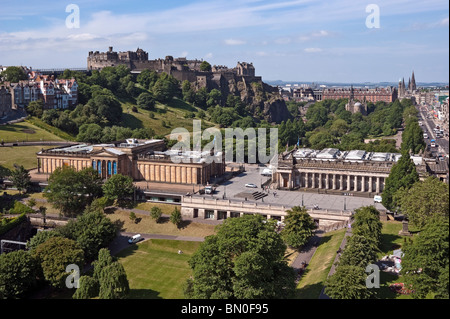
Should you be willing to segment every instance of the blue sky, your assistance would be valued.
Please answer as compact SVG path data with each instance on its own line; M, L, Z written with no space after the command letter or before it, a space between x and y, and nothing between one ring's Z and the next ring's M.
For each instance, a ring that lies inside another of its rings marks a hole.
M21 1L0 0L0 65L23 65L35 67L85 67L88 51L106 51L109 45L119 51L136 50L138 46L149 52L150 59L163 58L167 55L207 60L212 64L234 67L238 61L254 62L257 74L265 80L336 82L395 82L402 77L408 79L414 69L417 82L449 82L449 1L435 0L371 0L367 1L343 0L336 1L298 0L269 1L263 0L216 0L152 1L135 0L123 1L89 0L55 1L46 0L36 1L25 0ZM72 3L80 8L80 29L70 29L66 27L66 6ZM380 9L380 28L366 28L366 6L370 4L376 4Z

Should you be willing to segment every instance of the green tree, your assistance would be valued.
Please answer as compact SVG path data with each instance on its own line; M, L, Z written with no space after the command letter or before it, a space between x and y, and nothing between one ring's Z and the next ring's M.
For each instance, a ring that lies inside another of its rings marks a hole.
M113 176L106 181L103 186L104 196L109 200L114 201L118 200L119 204L123 204L124 200L128 197L133 195L134 191L134 187L132 178L128 176L120 175L122 174L118 174Z
M99 293L99 299L122 299L126 297L130 290L128 281L126 273L121 263L116 261L106 266L102 269L99 281L100 286Z
M93 278L89 276L81 276L79 279L79 287L75 292L72 297L74 299L91 299L99 295L99 286L98 281Z
M61 237L60 233L54 230L50 231L42 231L38 232L32 237L27 242L27 249L32 252L33 251L41 244L48 240L49 239L55 237Z
M339 266L358 266L364 269L370 264L376 263L377 259L377 253L380 251L376 248L376 244L373 239L358 235L353 234L353 235L349 237L344 250L339 260Z
M313 234L313 230L317 228L314 221L308 213L305 207L296 206L287 211L287 215L284 222L285 226L281 233L282 237L286 244L290 246L295 248L299 248L306 244Z
M100 125L93 123L91 124L84 124L80 126L79 131L79 132L76 139L80 142L84 142L93 144L98 143L102 140L103 135L103 131Z
M63 215L68 216L74 216L77 214L82 212L86 205L86 198L84 195L84 183L79 174L71 167L61 167L56 169L50 176L48 180L48 185L45 190L44 196L53 207L60 210Z
M81 270L84 265L84 255L82 250L78 243L70 239L59 237L51 237L43 243L36 247L32 254L33 258L35 258L41 267L43 276L52 286L59 288L65 287L65 280L68 275L66 271L66 267L71 264L76 264Z
M429 294L437 294L434 298L449 298L449 284L448 280L449 260L449 222L448 218L436 217L426 225L420 234L415 235L414 240L405 244L403 248L404 255L402 259L402 268L401 273L407 286L411 285L413 291L412 296L416 298L424 298Z
M203 61L200 65L200 70L206 72L210 72L212 69L211 64L206 61Z
M159 223L160 219L162 215L162 211L159 207L153 206L150 211L150 216L157 222L155 223Z
M16 298L21 297L32 288L36 285L37 265L28 252L21 250L0 255L0 298Z
M72 220L66 225L64 229L59 231L66 237L75 240L80 246L83 249L85 258L88 262L97 257L100 249L108 246L116 236L117 229L113 222L101 212L96 210L92 211L88 210L78 217L76 221Z
M182 218L181 213L176 207L171 214L170 219L171 222L178 227L179 227L182 221Z
M423 136L423 131L419 125L417 118L411 117L407 120L405 129L402 135L402 141L401 150L405 152L411 151L415 154L417 154L421 151L425 151L426 145Z
M187 281L184 291L187 298L204 299L217 299L240 298L258 299L271 298L291 298L295 288L295 273L287 264L284 258L286 247L280 235L275 232L275 224L271 222L264 223L261 215L250 215L239 218L228 219L219 227L216 235L208 236L189 261L193 274L192 278Z
M22 80L27 80L27 75L22 67L10 66L12 67L7 67L5 71L3 71L0 75L3 79L5 81L13 83L17 83Z
M28 113L33 116L40 118L42 117L43 113L44 104L42 100L38 100L30 102L26 108L27 113Z
M449 186L433 176L429 176L423 181L419 181L413 185L410 189L400 189L395 195L395 199L399 204L401 212L405 214L412 225L421 230L433 217L441 216L449 219Z
M146 110L153 110L155 106L155 100L151 93L145 92L144 92L140 94L137 99L137 103L138 107L139 107Z
M101 248L98 253L98 258L92 264L94 268L93 274L93 278L97 280L100 280L102 270L107 266L111 264L117 260L112 256L111 255L109 249L105 248Z
M398 204L394 202L394 194L401 188L407 189L411 188L413 184L419 180L418 174L416 170L414 162L411 159L407 151L403 151L401 157L396 164L394 164L388 177L385 182L385 186L382 195L382 202L383 206L390 210L396 209Z
M371 240L374 244L376 248L381 244L381 238L382 224L380 220L380 214L378 210L373 206L365 206L355 210L354 219L352 226L352 234L357 236L361 236Z
M26 191L30 185L31 177L28 171L22 165L18 166L19 165L13 165L15 166L14 170L12 170L10 178L14 186L19 190L19 195L22 191Z
M374 298L375 294L374 290L366 288L366 283L367 273L365 273L364 268L357 266L338 266L335 273L328 278L325 285L325 294L333 299L369 299Z
M189 103L193 103L195 99L195 92L192 88L191 83L187 80L186 80L182 82L182 92L183 100Z
M63 168L58 168L50 175L44 196L53 206L61 211L65 216L74 216L82 212L85 208L87 204L91 203L95 196L99 196L101 194L100 181L98 175L92 168L86 168L78 172L72 167L61 167Z

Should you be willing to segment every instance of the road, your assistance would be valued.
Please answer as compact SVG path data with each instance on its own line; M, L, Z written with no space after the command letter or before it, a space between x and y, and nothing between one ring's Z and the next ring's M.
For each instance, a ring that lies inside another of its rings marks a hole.
M425 141L430 147L430 149L434 157L437 157L438 154L442 154L444 156L449 155L449 140L448 131L444 131L444 138L436 138L436 135L433 130L436 126L440 124L438 119L434 118L433 114L431 112L431 106L418 106L419 116L419 121L421 121L423 125L422 127L423 131L427 133L430 139L425 139ZM431 139L436 139L437 148L431 148Z

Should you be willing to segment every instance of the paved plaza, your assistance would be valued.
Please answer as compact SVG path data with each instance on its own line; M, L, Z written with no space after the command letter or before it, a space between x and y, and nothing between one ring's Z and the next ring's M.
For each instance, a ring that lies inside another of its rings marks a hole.
M374 203L373 198L340 195L322 194L299 191L276 190L276 196L274 196L274 190L264 191L259 186L270 178L261 176L260 169L254 167L250 167L243 173L220 185L213 196L222 199L225 195L225 199L245 200L244 194L248 192L247 200L251 202L255 201L251 194L254 192L266 192L267 196L255 202L260 202L290 206L304 206L308 209L312 209L316 204L322 210L335 210L339 211L344 210L344 204L347 211L354 210L359 207L373 205L379 210L385 210L381 203ZM248 188L244 186L251 183L257 185L259 188Z

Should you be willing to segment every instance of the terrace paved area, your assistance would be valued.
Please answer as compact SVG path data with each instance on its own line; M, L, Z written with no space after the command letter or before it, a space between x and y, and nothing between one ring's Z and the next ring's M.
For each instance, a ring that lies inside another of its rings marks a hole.
M341 193L334 195L300 191L277 190L275 196L273 190L269 190L266 196L255 202L260 202L290 206L304 206L309 209L313 209L314 205L318 205L320 209L337 210L339 211L344 210L344 203L346 210L353 210L359 207L373 205L380 210L385 210L384 206L378 203L374 203L373 198L350 196L345 196ZM254 192L263 192L260 185L269 179L267 177L261 176L259 168L253 167L248 167L245 172L222 184L217 188L216 192L213 196L220 199L224 196L228 199L242 200L243 194L248 193L247 201L254 202L251 194ZM258 188L248 188L244 185L249 183L252 183L258 186ZM204 195L210 197L212 195Z

